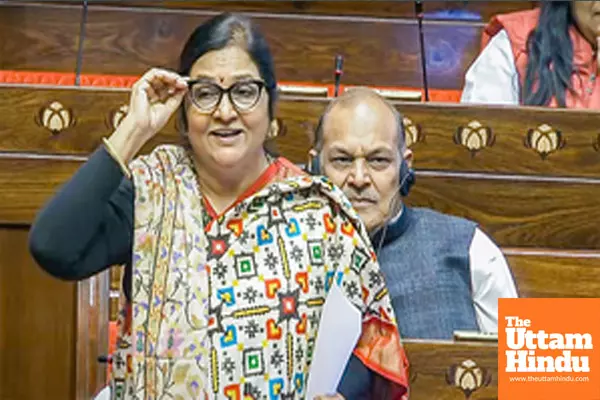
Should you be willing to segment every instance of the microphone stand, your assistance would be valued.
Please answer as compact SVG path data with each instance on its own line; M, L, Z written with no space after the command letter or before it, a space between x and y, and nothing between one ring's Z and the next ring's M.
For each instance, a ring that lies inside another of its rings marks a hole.
M336 55L335 60L335 65L334 80L335 84L334 89L334 97L338 97L341 78L343 74L343 56L341 55Z
M426 61L425 46L424 42L423 25L423 5L421 0L415 0L415 9L418 25L420 47L421 57L421 65L423 81L423 85L425 96L425 101L429 103L429 93L427 72Z

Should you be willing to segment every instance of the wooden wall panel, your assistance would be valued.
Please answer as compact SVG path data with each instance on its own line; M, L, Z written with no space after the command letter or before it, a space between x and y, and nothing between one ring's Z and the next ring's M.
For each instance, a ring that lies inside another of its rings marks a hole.
M600 195L600 184L588 184L535 182L523 182L507 180L463 179L417 175L417 182L407 200L409 204L431 208L446 213L461 216L479 222L485 230L501 245L507 247L537 247L563 249L589 249L600 250L600 233L596 222L600 216L600 208L597 201Z
M87 35L84 45L84 73L138 75L152 66L176 67L178 54L187 36L202 20L221 11L247 11L264 30L275 55L278 79L288 81L332 82L333 57L338 53L346 55L344 83L422 88L419 40L413 2L368 1L364 2L295 1L239 2L168 1L164 2L112 1L89 1L90 17L86 26ZM75 72L83 1L23 2L10 0L0 4L0 69L8 69ZM462 90L465 72L478 54L482 22L474 22L465 12L480 16L485 22L494 14L530 8L535 2L424 2L425 17L424 32L428 82L431 89ZM431 21L441 18L447 22Z
M597 178L600 171L600 132L596 126L600 116L597 111L555 110L539 108L470 106L447 104L420 104L402 103L396 107L409 118L414 126L420 128L420 141L412 146L415 153L416 168L427 170L450 170L466 172L485 172L509 174L532 174L544 176L579 177ZM531 149L526 142L529 132L544 125L553 128L547 131L544 127L539 130L544 132L539 139L530 141ZM461 144L456 143L457 132L464 132L461 128L468 128L461 136L472 147L473 151ZM482 128L469 128L471 122L478 122ZM546 157L540 150L548 150ZM548 133L553 131L561 134Z
M74 73L76 69L77 49L79 41L80 21L83 7L75 5L64 6L48 5L26 5L21 2L0 3L0 69L7 70L25 70L70 72Z
M555 297L568 298L588 297L593 298L600 297L600 252L596 252L586 255L578 255L577 253L565 254L555 251L546 251L539 254L519 254L517 250L513 255L511 250L507 250L507 259L518 285L519 292L521 297L528 297L551 298Z
M496 344L480 343L455 343L441 341L437 342L404 339L403 343L410 363L410 400L463 400L467 399L478 400L493 400L498 398L498 377L497 364L498 350ZM454 372L455 368L470 359L475 365L467 364L474 369L479 369L485 379L489 376L489 384L480 388L473 393L471 397L467 396L459 388L448 383L447 376L456 382Z
M219 11L243 12L288 13L322 14L329 15L349 15L415 18L415 1L336 1L300 0L288 1L284 0L276 1L230 1L224 2L189 0L174 0L154 1L132 0L88 0L89 5L108 5L112 6L169 8L188 9L209 9ZM476 18L486 21L494 14L511 12L531 8L536 3L532 1L502 1L498 2L482 1L425 1L422 6L426 18L443 18L457 20L471 20Z
M0 399L5 400L48 399L74 399L75 365L75 327L76 297L74 284L59 281L49 276L38 267L28 254L27 239L28 231L26 227L11 228L0 225ZM1 186L4 192L8 186L3 182Z
M429 88L462 90L466 72L480 52L481 35L484 25L479 23L424 21L423 26L423 32L426 60L426 68Z
M395 103L410 120L409 138L415 154L415 167L421 171L441 170L462 173L521 174L549 177L597 179L600 171L600 131L596 128L600 114L596 111L493 107L413 103ZM128 92L123 90L53 89L0 86L0 111L4 117L0 122L0 151L29 151L39 153L86 155L99 145L103 136L110 135L113 129L109 121L112 113L128 102ZM288 130L286 135L275 140L283 155L298 163L305 162L314 126L329 100L292 97L283 97L279 103L278 116L282 118ZM71 117L76 124L54 135L34 121L40 110L57 100L65 110L72 110ZM530 131L546 124L558 132L556 150L543 157L539 150L552 143L552 134L548 133L536 142L539 149L528 147L525 143ZM180 139L172 122L144 149L148 150L159 143L176 142ZM472 152L457 139L457 133L476 120L482 128L470 128L461 136L472 148ZM15 104L19 104L19 112L15 112Z
M414 21L335 18L327 18L315 16L288 16L260 15L253 18L264 33L271 47L275 60L277 79L284 81L306 81L328 83L333 81L334 57L338 54L344 54L344 83L421 87L420 51L417 37L417 26ZM193 29L212 14L205 11L177 11L167 12L156 10L109 8L90 6L83 55L83 73L97 73L139 75L152 66L176 68L180 51Z
M600 184L590 184L500 181L480 179L461 179L418 175L417 183L408 199L408 203L414 206L423 206L476 221L502 246L515 247L534 247L600 250L600 235L596 222L600 217L600 207L596 204L600 194ZM0 222L11 223L29 223L39 208L76 169L80 163L73 161L53 161L34 159L0 158L0 187L11 187L10 191L0 197Z
M61 156L86 156L100 145L103 137L110 136L116 126L114 122L124 115L118 110L129 103L129 90L60 88L24 87L0 87L0 92L7 95L0 95L0 110L5 116L0 122L0 151L13 152L28 152ZM158 134L141 151L149 151L159 143L176 143L179 139L173 120L169 127ZM50 126L64 128L53 131L43 126L43 121L51 121ZM14 104L19 104L19 112L14 111Z
M108 270L78 283L77 322L77 332L76 353L77 357L76 364L77 368L76 375L76 399L91 399L106 385L107 379L106 374L107 370L106 365L98 362L98 357L107 355L109 339L108 331L109 311L109 289Z
M0 110L5 116L0 122L0 151L17 152L51 153L57 155L84 156L93 151L101 142L101 138L112 134L115 114L124 105L128 103L129 92L125 90L105 90L95 89L20 87L0 86ZM311 121L324 110L326 104L321 101L290 101L284 100L279 103L279 113L283 118L288 131L284 136L276 141L279 150L295 162L305 162L308 149L310 145L308 132L312 127ZM175 143L180 140L173 119L169 125L144 147L143 151L149 151L159 143ZM42 126L44 115L52 115L57 124L67 128L54 133ZM45 114L42 110L52 110L49 106L56 102L61 106L54 104L55 111L49 111ZM14 112L14 104L19 104L19 112Z
M128 95L126 91L109 91L61 90L15 87L7 90L6 96L0 96L0 109L5 117L0 124L0 148L5 151L20 151L24 150L42 153L67 154L87 154L101 143L101 137L108 135L113 131L107 122L112 108L118 109L127 99ZM55 134L41 125L45 117L39 113L46 108L46 121L50 120L54 129L66 128ZM56 102L55 107L55 111L49 106ZM19 104L18 113L14 107Z
M229 1L223 2L190 0L140 1L134 0L88 0L89 5L100 5L134 7L142 7L186 9L201 9L217 11L240 12L285 13L319 14L330 15L344 15L390 17L404 17L409 18L415 16L414 3L409 1L330 1L300 0L288 1L284 0L268 1Z
M598 112L470 107L404 103L398 105L421 130L412 144L419 180L409 200L413 203L464 216L480 222L505 246L560 247L575 249L597 249L600 243L600 237L589 222L600 215L594 199L600 198L598 175L600 163L600 145L593 147L593 139L598 140L597 128ZM109 135L112 129L107 122L110 112L125 103L128 95L126 91L109 91L4 87L0 89L0 110L6 118L0 121L0 151L46 153L65 155L86 156L99 145L101 137ZM76 161L53 164L49 161L26 159L17 154L2 160L3 170L0 174L0 180L7 185L16 178L19 183L18 189L5 192L1 220L16 222L28 222L37 208L59 183L68 177L76 167ZM281 153L295 162L305 162L309 144L309 133L327 101L316 99L283 98L279 106L279 111L290 131L276 141ZM543 159L539 153L523 144L528 129L546 123L563 132L564 147ZM476 120L489 127L495 136L495 143L473 154L453 139L458 127L467 125L470 120ZM54 135L34 121L40 107L58 100L72 114L63 114L63 120L76 119L75 125ZM172 123L143 149L145 153L159 143L177 142L179 138ZM20 103L20 112L14 113L14 102Z
M31 159L0 158L0 188L5 188L0 196L0 223L25 225L31 223L36 213L64 182L70 178L79 166L81 162Z

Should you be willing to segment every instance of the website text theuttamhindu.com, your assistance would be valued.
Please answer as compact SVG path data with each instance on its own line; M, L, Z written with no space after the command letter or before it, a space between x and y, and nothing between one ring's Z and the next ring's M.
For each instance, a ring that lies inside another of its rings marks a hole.
M534 376L528 375L530 376L514 376L509 378L510 382L588 382L590 377L584 376Z

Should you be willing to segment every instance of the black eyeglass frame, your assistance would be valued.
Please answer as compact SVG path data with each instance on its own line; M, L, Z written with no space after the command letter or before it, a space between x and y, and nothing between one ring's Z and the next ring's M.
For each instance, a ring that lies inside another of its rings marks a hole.
M250 112L260 100L263 89L267 86L265 82L257 79L247 80L242 80L234 83L225 89L216 83L208 81L204 79L195 79L186 81L189 88L188 95L193 105L200 111L206 113L212 113L220 106L224 94L227 94L230 102L237 112L244 113ZM193 86L200 83L202 83L208 86L216 87L219 91L219 97L214 106L210 109L203 108L197 104L192 95L193 91ZM240 108L232 98L231 92L236 87L243 84L253 84L257 85L259 94L254 102L246 108Z

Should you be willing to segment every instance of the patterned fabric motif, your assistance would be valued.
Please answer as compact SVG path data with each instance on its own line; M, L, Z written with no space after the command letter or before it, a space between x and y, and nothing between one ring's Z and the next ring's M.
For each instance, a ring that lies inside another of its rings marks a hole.
M122 337L119 341L113 377L113 397L119 399L303 399L322 306L331 284L340 285L350 302L361 310L367 321L377 320L393 327L393 311L368 239L345 197L325 179L303 176L286 178L279 176L263 189L240 202L208 225L203 221L204 211L192 164L184 149L173 146L161 146L150 155L136 160L131 166L136 190L131 325L127 313L122 314ZM403 353L393 362L383 367L403 375ZM368 343L376 343L374 331L370 330ZM395 328L391 336L399 346L399 337Z

